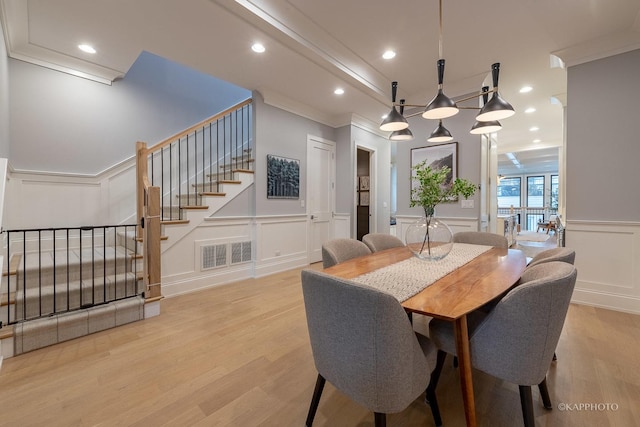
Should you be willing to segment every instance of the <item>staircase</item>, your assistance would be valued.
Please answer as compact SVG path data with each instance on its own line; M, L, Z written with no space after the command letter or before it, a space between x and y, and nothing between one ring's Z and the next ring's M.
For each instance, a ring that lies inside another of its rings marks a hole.
M116 232L106 231L83 240L83 234L94 227L78 227L78 236L66 237L67 245L59 245L61 229L47 229L52 235L43 237L42 230L18 230L22 233L36 232L38 236L16 235L17 231L5 232L4 279L0 288L0 362L3 354L8 357L141 319L159 313L162 280L161 265L172 260L163 260L163 256L172 246L197 232L197 227L236 196L253 184L253 146L250 98L148 149L144 143L137 143L137 208L139 224L125 226Z

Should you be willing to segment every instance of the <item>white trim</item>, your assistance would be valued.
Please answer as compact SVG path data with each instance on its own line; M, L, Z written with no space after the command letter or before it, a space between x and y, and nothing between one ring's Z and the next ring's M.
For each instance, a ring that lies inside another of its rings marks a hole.
M640 314L640 223L631 221L609 221L569 220L565 228L565 245L576 251L575 265L579 271L572 302L638 314Z

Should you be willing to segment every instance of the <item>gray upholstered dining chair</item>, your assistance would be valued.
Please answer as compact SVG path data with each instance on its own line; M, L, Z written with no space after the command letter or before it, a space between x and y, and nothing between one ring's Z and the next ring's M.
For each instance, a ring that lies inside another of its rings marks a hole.
M502 248L508 248L509 246L507 238L503 236L494 233L471 231L465 231L461 232L458 232L453 235L453 243L462 243L492 246Z
M470 341L471 361L473 367L495 377L519 385L520 398L525 427L534 427L534 419L531 386L538 384L544 407L548 409L552 408L546 382L546 375L561 333L576 280L577 272L573 265L555 261L534 266L523 273L520 284L509 292L489 314L477 310L469 316L468 322ZM429 323L429 335L438 348L437 362L428 389L430 393L435 395L435 389L447 353L456 354L455 341L451 322L434 319Z
M364 243L368 246L371 252L375 252L383 250L392 248L405 246L401 239L397 237L390 234L380 233L370 233L363 236L362 241Z
M322 251L323 267L326 268L353 258L365 255L370 254L371 250L362 242L354 239L338 238L325 242L322 246Z
M528 264L527 268L543 263L547 262L558 261L566 262L570 264L574 264L575 260L575 250L565 247L557 247L542 251L535 255Z
M375 413L375 426L384 426L387 413L401 412L425 391L435 359L435 348L428 338L414 331L400 303L391 295L369 287L312 270L302 270L302 287L311 347L318 375L305 426L311 426L318 406L325 382L328 381L349 398ZM429 399L436 425L441 425L436 399Z

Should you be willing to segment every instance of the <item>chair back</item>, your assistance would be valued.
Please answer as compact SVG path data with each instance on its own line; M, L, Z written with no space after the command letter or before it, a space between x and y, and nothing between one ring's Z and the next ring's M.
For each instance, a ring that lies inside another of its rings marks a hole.
M362 240L372 252L375 252L383 250L392 248L405 246L401 239L397 237L390 234L378 233L370 233L363 236Z
M453 237L453 242L458 243L462 243L492 246L502 248L508 248L509 246L507 238L498 234L486 232L465 231L461 232L455 233Z
M539 264L547 262L558 261L565 262L570 264L574 264L575 258L575 252L573 249L565 247L559 247L555 248L549 249L540 252L534 256L528 265L528 268Z
M541 264L526 270L523 274L519 285L508 293L476 328L470 341L473 366L491 375L519 385L535 385L543 381L552 360L562 329L577 277L577 270L572 264L555 261Z
M393 296L353 282L339 279L314 270L302 270L302 286L310 341L315 364L319 374L353 400L374 412L391 413L402 411L425 390L429 379L430 367L404 309Z
M322 246L323 267L327 268L350 259L372 253L371 250L363 242L353 239L339 238L327 241Z

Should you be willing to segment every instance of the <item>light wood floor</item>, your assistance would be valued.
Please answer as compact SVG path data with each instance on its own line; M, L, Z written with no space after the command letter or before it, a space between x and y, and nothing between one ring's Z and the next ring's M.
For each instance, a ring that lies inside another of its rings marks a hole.
M0 426L303 426L316 377L309 345L298 270L287 272L163 300L161 316L46 348L5 360L0 375ZM537 426L640 426L640 316L572 304L557 351L558 361L553 363L548 374L549 389L555 408L550 412L543 408L534 389L534 404ZM518 387L499 381L474 370L476 404L480 426L522 426ZM373 426L373 416L327 384L314 426ZM445 427L464 426L460 387L457 372L448 360L437 390ZM405 411L388 417L389 426L433 426L433 418L420 397ZM615 404L618 410L577 410L579 404ZM573 411L558 410L558 404L574 405ZM416 328L425 327L418 318Z

